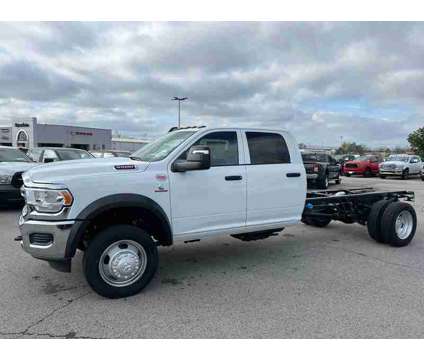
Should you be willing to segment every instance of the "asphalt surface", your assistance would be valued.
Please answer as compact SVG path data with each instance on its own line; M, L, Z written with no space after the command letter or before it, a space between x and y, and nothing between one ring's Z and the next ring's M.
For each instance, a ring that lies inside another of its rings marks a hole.
M279 236L248 243L230 238L222 238L160 249L160 270L150 285L140 294L127 299L109 300L96 295L87 285L81 271L81 253L73 261L73 272L69 274L56 272L43 262L33 259L21 250L19 244L12 241L17 232L16 222L19 212L15 210L0 210L0 338L78 337L89 338L326 338L420 338L424 336L424 182L418 179L402 180L351 178L344 178L341 187L373 186L380 190L412 190L416 192L415 206L419 221L415 239L408 247L394 248L374 242L368 236L366 227L333 222L325 229L312 228L302 224L285 229Z

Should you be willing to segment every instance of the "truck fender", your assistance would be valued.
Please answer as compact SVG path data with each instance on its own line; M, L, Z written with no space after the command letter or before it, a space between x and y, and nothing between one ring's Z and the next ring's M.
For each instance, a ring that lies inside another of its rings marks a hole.
M123 194L115 194L98 199L89 205L79 213L76 219L77 220L72 229L66 246L65 257L70 258L74 256L76 251L79 239L81 238L89 225L91 220L98 216L104 212L116 208L135 207L145 209L152 213L159 221L165 244L172 244L172 232L170 222L165 212L160 205L153 200L145 196L137 194L125 193Z

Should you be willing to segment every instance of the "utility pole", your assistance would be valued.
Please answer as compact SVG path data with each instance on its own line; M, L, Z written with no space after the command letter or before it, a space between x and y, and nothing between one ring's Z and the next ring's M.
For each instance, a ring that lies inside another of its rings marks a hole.
M178 128L180 128L181 123L180 119L181 107L181 101L187 100L189 98L185 97L181 98L177 97L173 97L171 100L179 101L178 102Z

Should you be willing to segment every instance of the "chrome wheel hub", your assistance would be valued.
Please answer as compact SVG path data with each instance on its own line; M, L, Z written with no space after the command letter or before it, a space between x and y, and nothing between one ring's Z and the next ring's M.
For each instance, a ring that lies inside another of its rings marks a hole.
M99 264L99 272L103 280L110 285L118 287L127 286L137 281L143 274L146 268L147 262L147 255L142 245L132 240L121 240L111 245L102 253Z
M401 240L405 239L411 234L413 227L413 217L411 213L408 211L404 210L399 213L399 214L396 220L395 225L395 230L397 235Z

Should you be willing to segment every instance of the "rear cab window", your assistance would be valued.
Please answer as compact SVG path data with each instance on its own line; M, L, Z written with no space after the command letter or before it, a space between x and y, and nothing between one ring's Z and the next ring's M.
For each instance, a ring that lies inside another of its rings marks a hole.
M251 165L278 164L286 164L291 163L290 153L285 140L282 135L278 133L246 131L246 136Z

